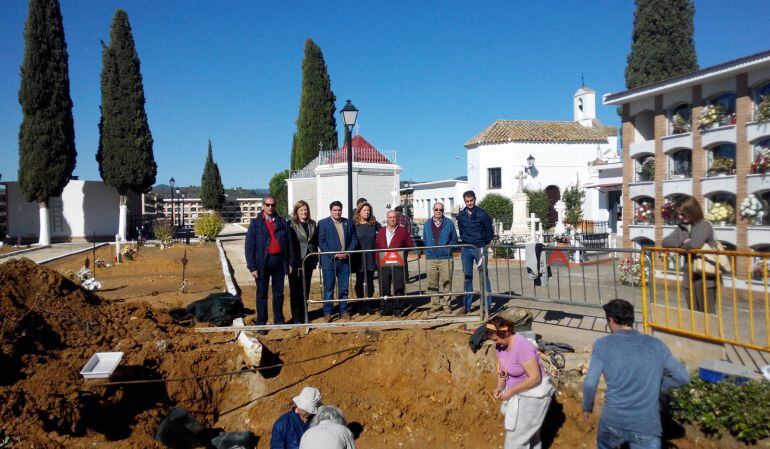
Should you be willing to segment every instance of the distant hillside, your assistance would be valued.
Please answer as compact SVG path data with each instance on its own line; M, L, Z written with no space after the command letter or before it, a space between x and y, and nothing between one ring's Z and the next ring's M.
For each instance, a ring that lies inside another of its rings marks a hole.
M248 189L240 187L224 189L226 194L229 198L242 198L263 197L269 193L268 189ZM170 198L171 195L170 186L165 184L156 184L148 194L149 195L156 195L161 198ZM174 190L178 190L180 194L184 194L186 198L199 198L200 186L188 186L184 187L176 186ZM175 199L177 195L175 191L174 195Z

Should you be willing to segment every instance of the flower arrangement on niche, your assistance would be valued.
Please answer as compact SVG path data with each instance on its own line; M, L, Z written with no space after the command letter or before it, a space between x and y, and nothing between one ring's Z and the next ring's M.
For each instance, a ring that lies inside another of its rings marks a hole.
M665 224L670 225L676 225L678 222L678 214L676 208L676 204L670 200L666 200L661 207L661 216Z
M699 120L701 129L708 129L716 125L718 125L725 115L725 109L720 105L707 105L702 109Z
M728 222L733 222L735 218L735 209L730 203L726 202L714 202L711 206L705 218L710 221L714 222L718 222L723 225Z
M750 194L741 202L740 209L741 217L749 221L753 225L760 225L767 209L767 207L761 199L754 194Z
M723 174L728 175L732 173L735 163L733 159L726 157L719 156L715 156L712 162L711 166L707 172L707 175L712 176Z
M690 132L691 125L689 121L685 119L683 115L679 113L675 113L672 118L672 130L673 134L680 134Z
M751 165L751 169L752 173L757 174L765 174L770 173L770 147L763 147L758 149L755 155L754 160Z
M765 94L760 97L760 101L757 106L756 117L755 117L757 121L770 121L770 94Z
M634 220L636 224L650 224L654 223L654 211L652 203L644 201L636 206L634 214Z
M618 278L623 285L634 286L638 286L641 282L641 272L640 261L628 258L620 261L618 268Z

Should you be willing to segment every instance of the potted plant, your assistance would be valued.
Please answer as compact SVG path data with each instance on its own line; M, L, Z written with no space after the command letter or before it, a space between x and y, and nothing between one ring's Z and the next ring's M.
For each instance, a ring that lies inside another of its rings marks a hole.
M571 242L571 239L570 235L566 234L558 234L553 237L553 241L555 244L555 246L570 246Z
M654 180L655 172L655 156L649 156L644 159L641 165L641 173L643 180L651 181Z
M756 116L755 117L757 121L770 121L770 94L766 94L761 96L759 104L757 106Z
M708 176L725 175L731 174L734 167L734 161L730 158L719 156L715 156L709 169L707 173Z
M686 133L690 131L690 122L686 120L682 114L677 113L672 116L672 130L673 134L679 134Z
M644 201L637 205L635 209L634 218L635 224L654 224L654 211L651 202Z
M765 204L754 194L749 194L741 203L740 209L741 217L749 221L751 225L761 225L763 217L767 208Z
M770 277L770 265L765 260L760 258L760 259L756 260L752 267L752 278L755 280L763 280L764 278L765 272L768 272L768 276Z
M751 165L751 169L752 173L757 174L767 174L770 170L770 147L764 147L758 149Z
M705 106L701 112L700 119L700 128L704 130L717 126L725 115L725 109L720 105L716 104L714 105L709 105Z
M661 216L664 221L665 225L676 225L678 222L678 216L675 203L667 199L661 206Z
M620 261L618 268L618 278L622 285L637 286L641 283L641 267L638 260L628 258Z
M712 222L718 222L721 227L726 226L727 222L732 222L735 218L735 211L733 206L726 202L714 202L706 215L706 219Z

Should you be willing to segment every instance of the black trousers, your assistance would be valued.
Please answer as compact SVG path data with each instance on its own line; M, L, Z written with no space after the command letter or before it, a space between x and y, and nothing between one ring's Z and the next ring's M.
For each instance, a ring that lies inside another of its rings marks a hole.
M373 298L375 289L374 284L374 270L370 271L360 271L356 273L355 287L356 298ZM359 304L358 309L368 311L376 309L374 302L363 302Z
M289 275L290 298L291 318L291 322L296 324L305 322L305 293L309 294L312 275L312 270L295 269ZM303 288L303 280L304 282L304 291Z
M405 289L405 269L403 265L385 265L380 267L379 271L380 287L381 296L392 296L390 295L400 296L404 295ZM394 310L400 310L403 301L399 300L385 300L384 305L385 311Z
M284 256L280 254L278 255L268 255L265 260L264 267L264 272L260 273L257 283L257 293L256 297L257 313L256 324L263 325L267 323L268 314L267 297L270 284L272 284L274 324L284 324L283 308L284 296L284 283L285 275Z

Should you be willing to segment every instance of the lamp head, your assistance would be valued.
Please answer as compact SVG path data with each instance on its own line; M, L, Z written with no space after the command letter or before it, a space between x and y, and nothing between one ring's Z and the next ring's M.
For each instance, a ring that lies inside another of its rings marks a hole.
M175 184L175 180L172 176L172 178L170 178L169 183L170 187L173 188L174 188Z
M345 106L342 108L340 112L343 118L343 122L345 126L351 127L355 125L357 118L358 112L359 112L351 102L352 101L348 99Z
M526 159L528 167L533 167L535 163L535 158L530 154L528 158Z

